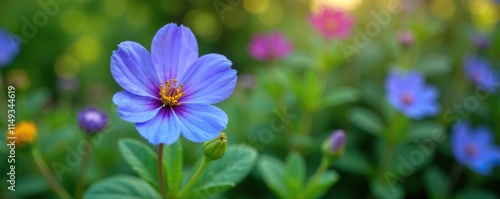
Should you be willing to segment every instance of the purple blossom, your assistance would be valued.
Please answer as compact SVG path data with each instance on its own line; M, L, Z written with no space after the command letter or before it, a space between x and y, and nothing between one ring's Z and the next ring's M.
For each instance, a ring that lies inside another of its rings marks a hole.
M472 128L467 122L463 121L454 125L451 137L451 142L454 155L458 162L465 165L477 173L483 175L489 175L494 166L500 165L500 147L494 145L493 141L492 132L488 128L482 127Z
M485 35L480 33L478 33L473 36L473 42L474 44L477 48L482 50L488 48L490 46L490 42L489 38Z
M465 59L464 66L466 75L479 89L493 93L499 85L499 80L496 71L492 68L491 64L488 60L470 56Z
M81 129L88 133L96 133L100 132L104 129L107 124L108 120L107 114L94 107L90 107L79 111L78 114L78 122Z
M114 78L125 91L118 92L113 96L113 101L118 107L118 114L121 119L135 124L138 131L143 137L153 144L173 144L181 135L194 142L202 142L213 139L218 136L219 132L226 128L228 121L226 113L219 108L212 105L224 100L230 96L236 85L236 71L231 68L232 63L224 56L217 54L208 54L198 58L198 48L196 40L190 29L181 25L179 28L176 24L167 24L158 31L152 41L151 53L138 43L129 41L123 42L118 46L118 50L114 51L111 60L111 71Z
M435 115L439 112L440 108L437 102L438 90L434 87L425 85L425 77L417 71L411 71L404 73L402 72L392 71L385 80L385 86L387 98L390 104L395 108L407 116L414 119L419 119L425 116L431 116Z
M267 35L262 34L258 34L253 37L248 49L250 55L254 58L258 60L269 61L273 60L282 59L289 55L292 50L292 46L285 36L279 32L273 32Z
M6 30L2 28L0 28L0 67L3 67L9 64L15 57L18 53L20 46L20 42L18 38L14 36Z

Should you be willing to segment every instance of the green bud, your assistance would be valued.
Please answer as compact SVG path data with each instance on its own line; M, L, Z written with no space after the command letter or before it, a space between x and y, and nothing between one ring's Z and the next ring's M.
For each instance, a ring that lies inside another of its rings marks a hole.
M203 150L206 157L211 160L216 160L222 158L225 153L227 144L227 138L225 133L221 132L218 137L213 140L205 142L203 145Z

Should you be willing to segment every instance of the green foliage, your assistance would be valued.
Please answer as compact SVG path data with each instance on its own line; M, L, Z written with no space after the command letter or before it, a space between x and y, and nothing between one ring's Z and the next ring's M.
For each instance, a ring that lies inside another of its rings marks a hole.
M198 179L189 194L184 197L193 198L209 198L215 195L223 192L235 186L246 177L253 167L257 159L257 152L252 148L245 145L229 145L224 156L220 159L212 161L209 163L205 170ZM194 173L202 163L202 158L194 166L188 179L192 178Z
M126 176L122 176L114 176L101 181L91 186L86 192L84 196L85 199L161 199L161 197L157 191L147 183L141 179L136 177Z

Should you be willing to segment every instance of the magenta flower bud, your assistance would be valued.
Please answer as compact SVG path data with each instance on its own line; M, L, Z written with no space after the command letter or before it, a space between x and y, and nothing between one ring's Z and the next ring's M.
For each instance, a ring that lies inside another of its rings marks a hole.
M344 131L342 130L335 130L326 141L323 143L322 148L324 154L334 158L338 158L343 155L345 146L346 136Z
M100 132L104 129L108 122L108 118L106 114L98 109L93 107L91 107L82 110L78 112L78 122L81 129L87 133L91 134L95 134Z
M411 46L414 42L414 36L413 32L412 32L408 30L402 30L404 31L399 31L397 34L398 41L402 47L407 47Z
M272 32L268 34L256 34L252 39L249 45L248 50L250 55L254 58L258 60L267 61L277 60L282 59L286 57L291 53L293 48L291 44L283 34L279 32Z

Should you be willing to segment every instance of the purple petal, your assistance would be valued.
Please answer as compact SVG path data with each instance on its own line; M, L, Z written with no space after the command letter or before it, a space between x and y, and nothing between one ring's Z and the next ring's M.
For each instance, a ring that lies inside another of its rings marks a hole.
M237 78L236 75L236 70L231 69L231 62L222 55L214 54L208 54L201 57L187 70L182 78L184 86L184 90L187 94L181 99L181 103L199 103L212 104L217 103L229 97L234 90Z
M408 89L409 90L413 91L417 91L425 85L425 79L423 75L416 71L411 71L406 74L405 75L404 79L405 83L405 85Z
M475 128L475 133L473 136L474 139L477 144L482 147L489 147L494 140L492 133L489 129L483 126L482 126Z
M453 152L457 160L458 161L463 164L467 163L467 155L465 149L467 141L469 138L468 132L470 129L468 123L464 122L457 122L453 127L453 132L451 136L451 141Z
M150 120L146 122L140 123L136 123L136 127L140 134L151 143L155 145L162 143L168 145L173 143L179 139L180 133L180 126L179 120L176 116L174 112L171 108L165 108L160 111L158 115L154 117Z
M158 87L160 82L155 69L151 62L151 57L148 51L138 43L127 41L128 42L123 42L118 46L118 50L114 50L111 60L111 71L114 78L121 87L130 92L137 95L143 96L156 97L158 92Z
M189 28L182 26L178 27L176 24L171 23L166 25L159 30L153 38L152 47L152 62L158 69L160 78L162 82L174 78L180 78L184 72L198 57L198 48L195 37Z
M127 91L123 91L116 93L113 97L113 102L118 106L117 111L120 118L126 121L134 123L147 121L154 117L163 107L161 105L161 101L158 99L148 97L140 96L133 94Z
M193 142L202 142L207 141L213 139L218 136L219 132L225 129L228 122L228 118L225 112L219 108L212 105L204 104L183 104L175 108L175 112L178 117L181 124L181 132L184 137Z

